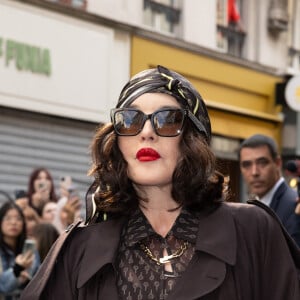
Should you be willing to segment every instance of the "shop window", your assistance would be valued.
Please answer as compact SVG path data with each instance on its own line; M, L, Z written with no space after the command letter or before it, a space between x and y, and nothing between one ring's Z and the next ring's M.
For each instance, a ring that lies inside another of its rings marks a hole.
M87 6L87 0L46 0L50 2L54 2L61 3L59 4L75 7L73 8L83 9L85 10Z
M211 142L211 147L213 151L217 158L217 170L225 176L224 181L224 187L227 193L226 201L232 201L237 202L241 201L240 178L240 174L238 158L237 152L239 148L240 144L240 140L222 136L214 135L213 134Z
M180 9L177 8L177 0L158 0L154 1L150 0L144 0L144 24L150 26L156 30L159 31L171 33L174 33L180 19Z
M296 71L296 72L300 70L300 2L297 0L290 0L288 3L288 8L290 20L289 24L288 35L289 54L288 59L288 67Z
M217 48L222 51L234 56L242 57L242 54L245 37L246 36L243 24L241 12L242 0L217 0L217 34L216 38Z

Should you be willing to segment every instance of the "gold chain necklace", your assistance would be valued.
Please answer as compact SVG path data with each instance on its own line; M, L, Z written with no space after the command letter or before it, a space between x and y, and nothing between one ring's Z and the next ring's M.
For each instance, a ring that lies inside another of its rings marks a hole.
M160 258L156 258L148 247L144 244L140 243L140 247L148 257L154 261L158 265L160 265L168 263L173 259L181 256L187 248L188 244L188 242L183 242L185 243L181 245L179 249L176 250L173 254L164 256Z

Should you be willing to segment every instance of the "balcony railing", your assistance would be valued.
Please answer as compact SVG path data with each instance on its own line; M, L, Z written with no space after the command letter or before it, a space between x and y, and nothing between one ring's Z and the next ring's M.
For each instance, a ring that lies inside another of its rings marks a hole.
M242 57L243 52L243 48L246 35L246 33L237 29L230 25L228 26L219 25L218 23L217 28L218 34L221 34L222 38L225 39L227 47L226 48L228 54L238 57Z
M165 15L167 20L171 23L175 23L176 24L179 22L180 16L181 11L171 5L168 5L151 0L144 0L144 9L150 8L154 13L158 13L163 14Z

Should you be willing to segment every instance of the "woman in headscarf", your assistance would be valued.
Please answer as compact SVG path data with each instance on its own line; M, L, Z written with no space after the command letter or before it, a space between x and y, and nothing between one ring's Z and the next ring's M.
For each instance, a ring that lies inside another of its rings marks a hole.
M92 143L93 164L90 174L96 178L91 190L93 197L87 197L87 218L85 226L75 228L58 241L39 273L27 288L21 299L62 299L66 300L105 299L158 299L187 300L192 299L215 300L266 300L299 299L299 282L297 276L297 268L293 259L299 259L299 251L294 244L290 244L294 256L290 255L289 237L284 234L278 221L265 210L254 205L242 204L230 204L223 201L224 180L222 175L216 171L216 159L210 147L211 127L206 107L200 95L186 78L159 65L157 68L143 71L132 78L121 92L117 107L111 111L111 123L98 129Z

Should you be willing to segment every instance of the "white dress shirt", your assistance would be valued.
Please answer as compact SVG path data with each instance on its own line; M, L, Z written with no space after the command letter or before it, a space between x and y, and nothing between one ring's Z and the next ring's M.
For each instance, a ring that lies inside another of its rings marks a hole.
M281 185L283 181L284 183L284 178L282 177L280 177L278 181L276 183L271 190L261 198L259 200L265 204L265 205L270 206L270 204L276 191L280 185Z

